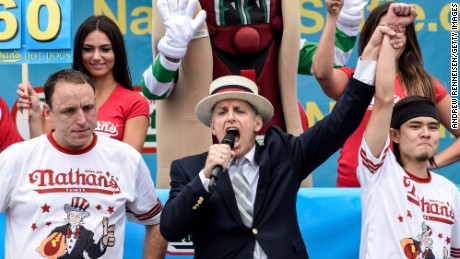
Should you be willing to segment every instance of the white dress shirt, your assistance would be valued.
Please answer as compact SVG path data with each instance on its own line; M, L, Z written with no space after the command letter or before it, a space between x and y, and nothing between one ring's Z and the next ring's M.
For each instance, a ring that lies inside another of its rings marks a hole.
M244 157L250 162L243 164L243 173L247 180L250 186L251 192L251 201L254 205L256 195L258 182L259 178L259 166L254 160L255 150L255 145ZM256 240L254 251L254 259L266 259L268 258ZM236 172L236 163L230 163L228 170L229 176L232 182ZM199 174L201 180L206 190L209 191L208 187L209 185L210 179L206 178L202 170Z

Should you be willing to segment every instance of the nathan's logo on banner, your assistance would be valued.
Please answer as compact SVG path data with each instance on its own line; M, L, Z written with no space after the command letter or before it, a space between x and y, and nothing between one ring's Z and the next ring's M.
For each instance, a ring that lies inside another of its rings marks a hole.
M155 102L150 100L149 99L150 113L150 121L145 142L141 153L156 153L157 144L156 139L155 108ZM30 139L29 128L28 121L23 119L22 114L18 111L17 104L17 100L12 108L12 116L17 126L19 132L23 139ZM45 100L43 87L35 87L34 89L39 96L41 103L41 108L43 111L43 104ZM140 86L134 86L135 91L139 92L142 96L142 91Z
M172 255L183 256L187 256L194 255L194 251L192 239L190 235L178 242L169 242L168 245L167 250L167 254Z
M71 42L72 0L1 0L0 5L0 36L0 64L25 63L35 63L39 64L44 63L72 63Z

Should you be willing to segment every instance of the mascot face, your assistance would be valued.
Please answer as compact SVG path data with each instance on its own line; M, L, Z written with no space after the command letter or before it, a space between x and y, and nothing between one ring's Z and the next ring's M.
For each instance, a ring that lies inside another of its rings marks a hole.
M68 215L69 223L70 225L74 227L80 225L80 224L84 218L82 213L81 212L73 211L69 211Z

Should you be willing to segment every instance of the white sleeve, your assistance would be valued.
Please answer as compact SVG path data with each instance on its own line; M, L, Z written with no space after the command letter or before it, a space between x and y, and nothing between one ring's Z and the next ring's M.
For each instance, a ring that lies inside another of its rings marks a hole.
M139 162L138 167L136 174L135 181L135 196L134 200L126 205L128 220L137 223L147 225L152 225L160 223L160 217L163 207L159 198L156 193L155 188L153 182L151 178L150 172L142 157Z
M377 66L377 61L367 60L362 60L359 57L358 61L353 77L358 80L369 85L375 85L376 70Z
M209 190L210 179L206 178L204 174L204 172L202 169L199 174L200 179L203 185L203 186L207 192L211 192Z
M384 176L383 172L383 164L387 155L392 151L389 151L390 139L388 135L383 150L378 158L374 157L367 144L365 140L364 133L363 136L360 149L359 148L358 161L357 176L359 181L362 188L371 188L378 180L380 178Z
M9 165L6 160L5 156L0 153L0 213L4 212L9 206L10 198L11 198L12 186L13 186L12 181L11 169Z

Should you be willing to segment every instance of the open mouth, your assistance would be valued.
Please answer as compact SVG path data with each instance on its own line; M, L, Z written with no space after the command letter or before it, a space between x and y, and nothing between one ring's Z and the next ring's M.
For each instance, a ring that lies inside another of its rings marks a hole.
M239 142L240 136L238 129L234 128L231 128L227 129L227 134L232 134L235 138L235 143Z

